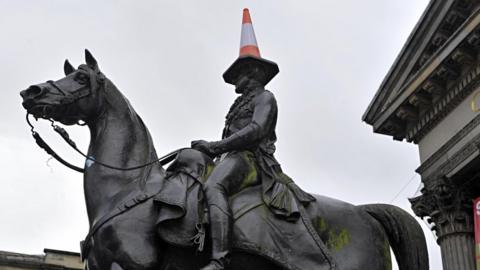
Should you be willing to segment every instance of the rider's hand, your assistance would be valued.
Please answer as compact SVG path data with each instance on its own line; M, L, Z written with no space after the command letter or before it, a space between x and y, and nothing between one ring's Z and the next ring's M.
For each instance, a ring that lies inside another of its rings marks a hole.
M191 142L191 147L197 150L205 149L206 145L207 147L208 142L204 140L195 140Z
M214 143L205 141L206 140L196 140L191 142L191 146L192 148L202 152L213 158L213 156L214 158L217 154L214 149Z

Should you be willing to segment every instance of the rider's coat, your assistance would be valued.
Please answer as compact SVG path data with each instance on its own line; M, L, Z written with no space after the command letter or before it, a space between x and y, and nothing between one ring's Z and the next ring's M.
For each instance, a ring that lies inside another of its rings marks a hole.
M224 153L222 157L232 152L245 151L252 152L262 180L263 192L263 198L265 202L275 214L288 220L296 220L299 216L299 209L297 204L297 200L304 204L314 201L314 197L300 189L282 170L279 163L274 157L276 137L275 130L277 118L277 104L273 93L260 87L249 89L235 100L226 117L225 127L223 131L222 140L215 143L214 148L216 153Z

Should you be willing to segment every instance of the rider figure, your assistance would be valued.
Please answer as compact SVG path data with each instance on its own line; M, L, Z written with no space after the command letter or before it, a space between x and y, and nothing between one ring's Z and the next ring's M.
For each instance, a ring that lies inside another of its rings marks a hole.
M277 105L274 95L263 87L279 72L277 64L271 61L261 58L256 42L248 10L244 10L240 56L223 75L226 82L235 85L235 92L240 94L231 107L226 117L225 127L223 131L222 140L211 142L200 140L192 142L192 148L202 151L212 157L217 157L215 167L205 183L205 193L208 204L210 223L210 232L212 243L212 253L211 262L201 270L218 270L225 269L228 262L231 248L233 223L231 210L228 201L228 197L248 187L261 183L263 188L262 199L273 213L279 217L290 221L298 219L300 215L298 202L305 205L316 199L309 194L301 190L287 175L282 172L280 165L274 157L276 137L275 130L277 118Z
M246 174L255 169L250 167L254 158L252 153L261 145L274 147L275 135L274 131L277 113L276 103L273 94L264 89L260 79L262 72L258 69L248 74L242 75L236 82L236 92L242 94L232 106L227 116L225 128L223 134L223 140L216 142L196 141L192 142L192 147L213 156L222 155L208 179L205 186L205 192L209 209L212 244L212 263L202 270L224 269L228 259L228 255L231 247L232 215L228 202L228 196L232 195L249 186L257 184L258 178L249 183Z

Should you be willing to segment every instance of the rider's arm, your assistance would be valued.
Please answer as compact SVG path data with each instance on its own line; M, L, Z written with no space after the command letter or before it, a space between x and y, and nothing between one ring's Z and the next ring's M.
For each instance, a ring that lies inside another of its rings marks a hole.
M254 112L253 113L252 120L248 125L226 138L222 140L211 143L212 149L217 155L226 152L234 150L242 150L247 149L261 140L270 133L275 124L277 109L276 100L271 92L266 91L255 98Z

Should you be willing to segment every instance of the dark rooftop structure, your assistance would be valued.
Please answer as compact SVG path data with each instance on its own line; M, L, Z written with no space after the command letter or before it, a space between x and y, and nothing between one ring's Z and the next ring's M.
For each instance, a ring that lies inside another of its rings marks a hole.
M44 249L44 254L36 255L30 255L4 251L0 251L0 270L34 269L51 270L73 270L84 269L83 264L80 259L80 253L49 249Z

